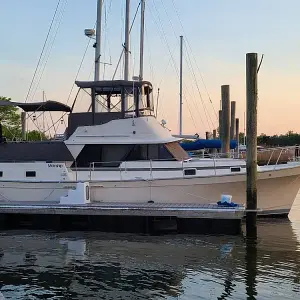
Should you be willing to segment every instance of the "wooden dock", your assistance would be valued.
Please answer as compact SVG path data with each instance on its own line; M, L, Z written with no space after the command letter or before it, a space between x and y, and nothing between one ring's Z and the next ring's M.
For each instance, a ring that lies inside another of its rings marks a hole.
M235 234L240 232L241 224L245 209L243 206L231 207L225 207L214 204L201 205L191 204L151 203L126 203L118 202L106 203L96 202L85 204L70 204L70 205L55 203L17 202L12 203L2 202L0 205L0 228L30 228L64 230L94 230L116 232L131 232L154 233L171 231L181 233L210 233Z

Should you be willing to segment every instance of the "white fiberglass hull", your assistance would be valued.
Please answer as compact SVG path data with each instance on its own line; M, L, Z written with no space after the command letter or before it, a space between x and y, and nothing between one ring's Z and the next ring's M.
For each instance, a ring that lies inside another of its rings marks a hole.
M41 202L46 203L59 202L61 196L66 196L69 189L76 186L76 183L50 182L39 182L17 181L7 181L0 183L0 199L1 203L6 202L6 203L15 202Z
M245 204L246 200L246 174L233 174L227 175L183 178L144 180L139 179L131 180L113 180L109 181L99 180L94 180L90 181L91 191L91 200L103 202L137 202L144 203L149 201L153 201L159 203L196 203L201 204L216 203L220 198L220 194L228 194L232 195L232 201L241 204ZM289 213L300 187L300 165L296 166L277 169L273 167L267 167L258 173L258 180L257 184L258 192L258 207L261 211L260 214L285 214ZM2 181L0 185L0 202L59 202L61 196L67 195L69 189L76 187L76 181L57 182L53 181L49 182L43 181L36 182L20 181Z
M125 181L119 182L115 181L107 182L91 182L91 197L94 201L109 202L144 202L151 201L163 203L196 203L200 204L215 203L219 200L221 194L228 194L233 196L232 201L239 204L245 204L246 200L246 174L239 175L217 176L207 177L156 180L148 181ZM258 207L261 211L260 214L285 214L289 213L300 186L300 165L299 167L274 170L267 172L259 172L257 185L258 193Z

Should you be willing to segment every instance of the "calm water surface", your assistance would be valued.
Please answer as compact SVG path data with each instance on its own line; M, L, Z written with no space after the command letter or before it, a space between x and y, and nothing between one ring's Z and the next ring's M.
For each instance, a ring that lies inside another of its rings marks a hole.
M0 299L167 299L300 299L300 197L295 203L289 221L275 220L261 222L258 228L259 238L257 244L247 244L242 236L199 236L173 235L154 237L149 236L75 232L65 233L55 233L31 231L12 231L0 232Z

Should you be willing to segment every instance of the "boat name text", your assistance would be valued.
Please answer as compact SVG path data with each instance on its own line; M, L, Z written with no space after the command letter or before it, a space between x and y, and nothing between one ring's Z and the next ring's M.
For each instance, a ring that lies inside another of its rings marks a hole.
M48 164L48 167L55 168L61 168L64 166L61 164Z

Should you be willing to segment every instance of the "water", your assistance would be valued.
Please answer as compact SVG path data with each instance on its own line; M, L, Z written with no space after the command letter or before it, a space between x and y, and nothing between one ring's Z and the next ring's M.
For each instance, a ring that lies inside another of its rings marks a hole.
M65 233L26 231L12 231L0 232L0 299L154 299L299 299L300 283L300 196L290 216L291 221L275 220L267 220L259 223L258 230L259 237L257 244L247 244L242 236L199 236L177 235L155 237L138 235L120 235L89 232L73 232Z

